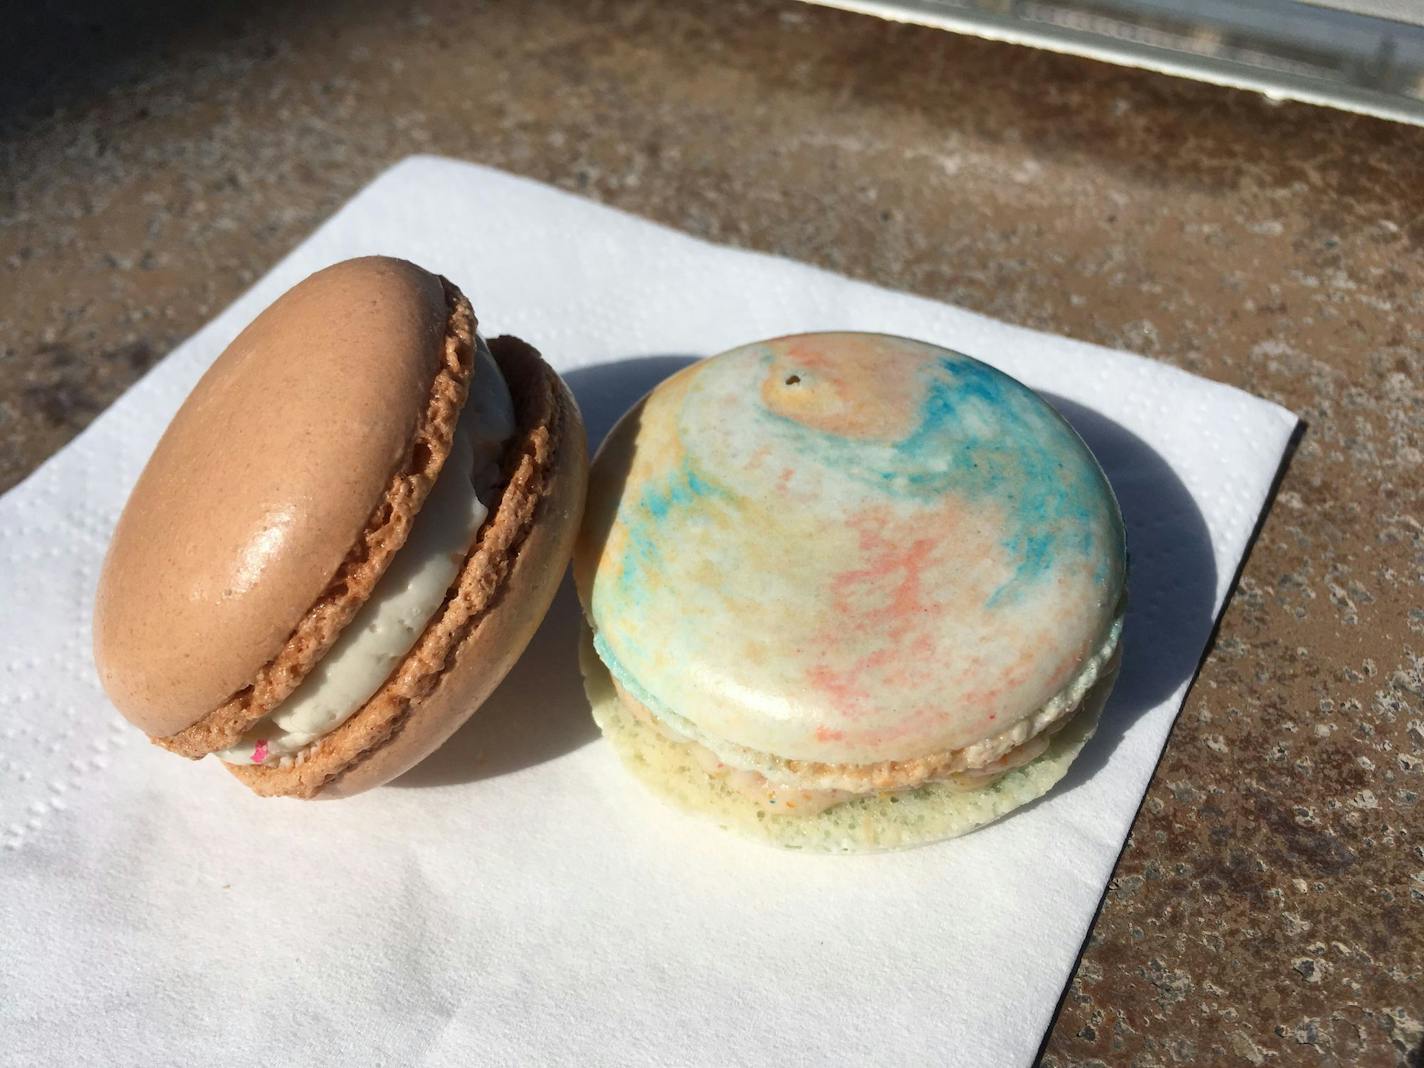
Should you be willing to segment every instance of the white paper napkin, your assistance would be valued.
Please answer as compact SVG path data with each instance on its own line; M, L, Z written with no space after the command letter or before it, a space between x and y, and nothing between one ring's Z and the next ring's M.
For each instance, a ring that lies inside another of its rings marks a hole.
M0 503L0 1061L75 1064L465 1063L1022 1065L1035 1055L1261 509L1296 420L1277 405L1138 357L998 323L944 304L877 288L783 260L709 244L526 180L441 158L411 158L387 172ZM1128 521L1132 574L1124 672L1097 736L1058 790L998 824L960 840L901 854L843 858L791 854L743 841L660 805L622 770L589 721L575 665L577 610L567 586L530 650L487 707L438 754L395 785L337 804L258 800L211 762L194 765L152 747L114 713L97 686L88 650L91 599L107 537L128 490L171 414L210 361L258 311L304 275L341 258L376 252L405 256L455 279L471 296L486 334L515 333L535 343L572 383L596 439L637 395L686 360L758 338L811 329L868 329L925 338L989 361L1053 397L1103 461Z

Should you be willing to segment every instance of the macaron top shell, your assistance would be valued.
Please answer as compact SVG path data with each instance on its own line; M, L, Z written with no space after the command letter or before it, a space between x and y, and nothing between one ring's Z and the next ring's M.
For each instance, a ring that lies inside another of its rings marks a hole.
M120 519L104 569L96 608L95 651L106 688L119 708L155 736L181 731L240 692L280 652L351 553L362 551L362 534L376 522L394 477L410 462L415 434L431 410L437 380L447 369L446 334L452 313L442 279L403 260L374 257L343 262L314 275L290 290L248 326L206 373L161 440ZM452 424L469 385L467 367L442 385ZM436 433L435 455L415 459L437 469L450 442ZM386 539L398 548L403 530Z
M594 465L575 571L600 656L620 685L668 722L717 751L744 749L796 761L859 765L908 760L959 750L1026 726L1112 649L1124 589L1125 549L1120 513L1106 479L1084 443L1050 406L1017 381L974 359L923 343L872 334L814 334L753 344L696 364L664 383L614 429Z

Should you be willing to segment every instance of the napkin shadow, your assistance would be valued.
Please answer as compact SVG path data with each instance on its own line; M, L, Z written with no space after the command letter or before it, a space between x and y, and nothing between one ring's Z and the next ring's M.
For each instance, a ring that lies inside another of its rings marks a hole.
M649 355L627 358L572 370L562 375L578 402L588 433L589 448L591 456L618 420L660 382L698 360L692 355Z
M1042 394L1084 439L1101 465L1119 501L1126 529L1129 561L1128 602L1121 673L1100 718L1097 731L1049 797L1070 791L1101 770L1131 724L1193 677L1204 655L1204 642L1211 631L1218 573L1209 528L1193 497L1163 457L1140 437L1093 409L1051 394Z
M589 714L577 662L580 610L570 582L565 577L544 620L511 671L473 716L433 754L390 784L398 788L417 788L450 785L492 778L551 760L583 746L594 739L598 731Z
M584 746L599 734L587 705L578 664L581 611L571 583L566 578L533 639L503 682L472 717L438 751L390 784L395 787L416 788L454 784L496 777L551 760ZM588 431L590 450L595 449L613 425L659 382L696 360L690 356L658 355L624 359L571 371L564 377L579 404Z

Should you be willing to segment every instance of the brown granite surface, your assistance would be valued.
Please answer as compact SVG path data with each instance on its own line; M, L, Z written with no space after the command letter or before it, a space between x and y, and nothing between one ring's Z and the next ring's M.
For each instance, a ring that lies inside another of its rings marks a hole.
M1046 1064L1420 1064L1424 1030L1424 500L1424 131L1051 55L786 3L305 4L75 3L40 14L12 9L0 50L0 484L12 485L62 444L176 342L200 326L378 171L409 152L437 152L508 168L714 239L779 253L1044 329L1141 352L1282 402L1309 424L1160 767L1045 1051Z

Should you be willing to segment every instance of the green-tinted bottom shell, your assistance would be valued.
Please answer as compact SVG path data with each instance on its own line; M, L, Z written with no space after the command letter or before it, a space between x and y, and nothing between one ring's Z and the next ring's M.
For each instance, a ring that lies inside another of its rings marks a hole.
M1117 671L1109 670L1087 695L1080 709L1051 740L1046 751L1030 763L1008 773L986 788L964 792L936 782L908 791L859 797L810 816L773 815L701 768L686 747L633 717L618 699L609 674L594 650L589 629L585 626L580 658L587 692L596 722L625 765L656 794L684 808L716 820L722 826L786 848L825 852L864 852L907 848L966 834L1047 793L1062 777L1093 733Z

